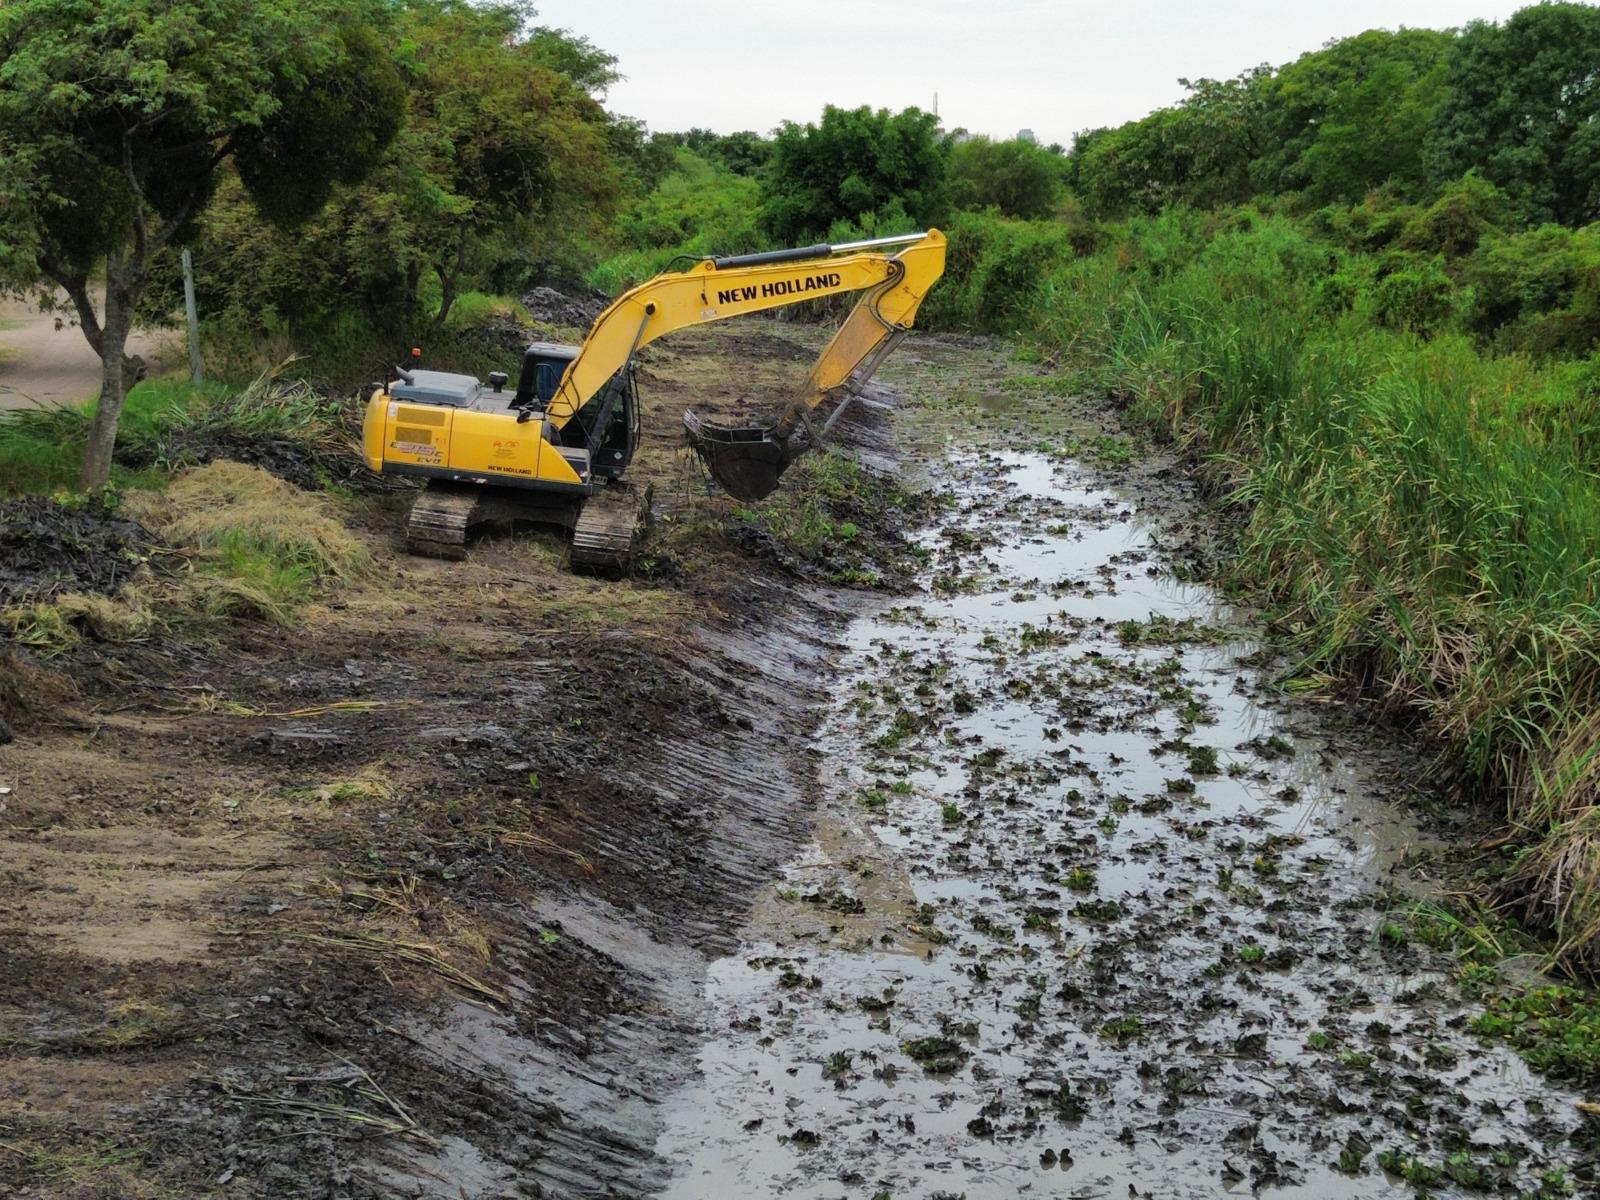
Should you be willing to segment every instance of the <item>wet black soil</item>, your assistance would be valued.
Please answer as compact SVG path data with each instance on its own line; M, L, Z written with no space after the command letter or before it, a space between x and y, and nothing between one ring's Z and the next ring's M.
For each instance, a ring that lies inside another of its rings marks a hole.
M143 562L163 543L152 533L99 500L68 505L49 498L34 497L0 501L0 607L45 600L64 592L111 593L130 580Z

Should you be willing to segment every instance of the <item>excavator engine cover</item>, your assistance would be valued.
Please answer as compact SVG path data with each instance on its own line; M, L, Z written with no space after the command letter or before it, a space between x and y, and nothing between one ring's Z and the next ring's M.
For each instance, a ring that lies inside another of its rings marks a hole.
M775 491L782 474L798 455L789 439L773 428L761 426L720 426L703 423L693 412L686 412L683 418L689 441L714 479L733 497L746 501L760 500Z

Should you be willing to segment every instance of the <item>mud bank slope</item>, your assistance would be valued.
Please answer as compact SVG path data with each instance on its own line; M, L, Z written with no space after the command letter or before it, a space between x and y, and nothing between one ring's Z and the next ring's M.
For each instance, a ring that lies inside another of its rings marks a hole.
M345 502L342 512L373 564L281 629L255 621L168 629L31 662L16 741L0 751L0 1193L32 1197L641 1196L656 1189L660 1103L693 1065L706 963L731 951L754 894L803 841L816 779L810 734L824 668L856 595L796 578L722 532L731 518L680 452L678 412L743 413L803 375L815 333L726 332L653 353L644 367L650 431L638 468L656 486L662 534L645 577L622 584L568 576L553 536L491 537L459 565L408 558L393 497ZM869 416L857 437L882 443Z

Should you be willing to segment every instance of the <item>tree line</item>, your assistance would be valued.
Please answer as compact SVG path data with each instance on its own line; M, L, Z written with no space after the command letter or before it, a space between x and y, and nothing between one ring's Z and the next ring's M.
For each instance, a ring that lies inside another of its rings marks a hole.
M948 131L927 111L827 107L818 119L762 133L655 132L604 107L618 63L583 37L542 26L525 0L13 0L0 8L0 286L16 292L58 287L106 367L82 483L104 485L121 402L143 366L124 352L135 319L166 320L179 296L177 248L191 247L202 279L202 317L245 338L344 339L351 347L443 327L466 292L518 292L532 282L594 279L596 266L621 251L635 256L601 281L617 287L682 253L724 252L940 224L967 210L1023 219L1111 218L1178 205L1207 209L1252 202L1308 211L1380 195L1421 204L1452 194L1505 222L1586 224L1600 203L1600 9L1550 2L1456 31L1373 31L1332 43L1279 68L1258 67L1229 80L1192 80L1183 103L1113 129L1085 130L1070 149Z
M1600 8L1574 3L1543 3L1521 10L1502 23L1475 21L1458 31L1375 30L1331 43L1279 68L1259 66L1228 80L1182 80L1189 94L1182 103L1115 128L1090 130L1078 136L1069 157L1068 185L1095 216L1156 211L1174 203L1206 209L1264 198L1287 198L1307 206L1357 202L1379 188L1406 202L1427 199L1470 172L1504 191L1516 221L1586 225L1600 212Z

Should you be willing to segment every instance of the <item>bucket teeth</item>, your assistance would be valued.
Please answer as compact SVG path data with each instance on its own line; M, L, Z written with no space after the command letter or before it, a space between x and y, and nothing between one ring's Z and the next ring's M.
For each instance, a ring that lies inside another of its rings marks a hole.
M693 412L686 412L683 417L688 439L711 475L731 496L744 501L760 500L776 490L780 477L797 455L788 438L774 428L758 426L728 427L705 424Z

